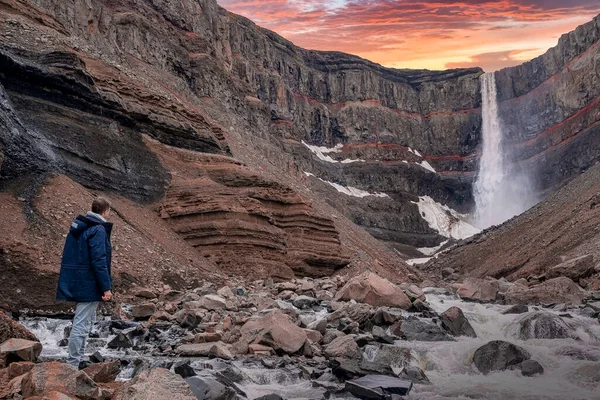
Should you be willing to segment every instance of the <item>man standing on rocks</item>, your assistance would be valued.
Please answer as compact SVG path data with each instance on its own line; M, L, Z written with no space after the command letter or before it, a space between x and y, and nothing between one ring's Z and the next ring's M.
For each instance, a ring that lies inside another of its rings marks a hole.
M68 348L68 356L67 363L76 368L80 368L87 338L94 322L99 301L108 301L112 298L111 287L112 282L111 271L111 247L110 238L113 224L106 221L110 213L110 204L105 198L99 197L92 202L92 209L84 216L80 215L72 223L64 246L56 300L77 302Z

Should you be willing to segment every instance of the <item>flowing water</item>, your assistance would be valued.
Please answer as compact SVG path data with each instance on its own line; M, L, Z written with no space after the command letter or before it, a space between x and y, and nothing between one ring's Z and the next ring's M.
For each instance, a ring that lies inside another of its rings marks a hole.
M520 321L528 314L508 315L501 314L508 306L464 302L454 296L440 294L432 289L426 291L428 301L436 312L441 313L453 306L461 307L477 334L477 338L460 337L454 342L434 342L396 341L397 346L411 349L414 365L423 369L431 381L431 385L416 384L407 399L412 400L463 400L470 399L503 400L519 399L530 400L600 400L600 325L598 320L579 315L579 308L548 312L558 315L568 312L572 318L565 318L571 328L571 339L539 339L519 340ZM236 370L244 380L237 385L251 400L272 393L276 393L287 399L323 399L324 389L310 380L304 378L298 367L291 365L275 368L268 368L259 361L239 359L231 363L220 363ZM483 376L471 362L474 351L491 340L505 340L524 348L546 369L542 376L525 377L517 370L491 373ZM42 356L53 359L66 357L66 348L57 346L69 321L40 318L24 320L25 325L39 337L44 346ZM143 358L157 366L169 359L152 357L130 350L119 352L107 349L104 345L114 336L107 333L107 329L100 329L99 337L91 339L87 350L88 354L98 349L109 358L133 359ZM195 360L192 365L199 373L217 369L216 360ZM132 376L134 369L131 363L118 378L125 381ZM371 360L376 356L377 348L366 346L364 357ZM330 398L354 398L348 395L337 394ZM277 364L282 359L273 357L270 362Z
M499 116L497 96L497 87L494 73L487 73L481 76L482 110L482 139L483 143L478 175L474 187L474 194L476 206L473 224L479 228L484 229L493 225L499 224L525 211L537 202L535 196L531 178L527 172L511 160L510 155L506 154L501 120Z

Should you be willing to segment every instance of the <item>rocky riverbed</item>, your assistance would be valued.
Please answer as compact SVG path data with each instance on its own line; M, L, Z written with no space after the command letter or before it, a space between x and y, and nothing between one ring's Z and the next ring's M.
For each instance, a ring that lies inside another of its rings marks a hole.
M374 393L381 399L395 392L411 399L594 399L600 387L600 328L596 293L582 293L585 304L508 305L464 300L477 294L489 294L489 285L504 292L515 286L491 280L469 280L457 288L463 299L451 289L419 288L413 285L395 285L373 274L367 273L350 280L340 277L279 283L261 280L245 286L232 285L220 289L209 283L188 292L137 288L112 310L112 315L100 317L86 346L92 361L91 374L101 371L117 381L106 389L117 395L147 379L160 383L161 379L148 374L169 374L184 377L197 399L270 398L298 399L345 398L366 398ZM70 320L32 317L20 320L43 344L39 361L63 360L66 355L66 341ZM360 376L368 384L388 386L387 393L355 385Z

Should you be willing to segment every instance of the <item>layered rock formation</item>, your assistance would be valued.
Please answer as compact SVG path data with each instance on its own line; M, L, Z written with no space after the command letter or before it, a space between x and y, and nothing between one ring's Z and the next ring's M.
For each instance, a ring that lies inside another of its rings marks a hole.
M0 175L9 179L18 198L27 186L24 207L29 216L36 214L35 192L46 172L59 172L90 189L119 193L129 199L162 208L163 222L177 233L177 238L197 248L204 269L285 278L293 274L323 276L349 263L351 268L380 268L382 274L412 273L392 250L374 241L344 217L365 228L372 235L406 253L416 255L414 247L434 247L450 236L431 221L444 217L447 225L458 224L460 216L441 204L465 213L472 205L471 184L476 171L481 128L479 68L437 72L388 69L351 55L303 50L275 34L219 7L214 0L91 0L87 2L48 0L0 0ZM521 67L504 70L498 74L502 116L512 115L508 135L514 143L514 156L540 175L540 193L553 189L598 159L597 133L598 18L563 39L554 51ZM2 242L9 249L14 238ZM37 178L24 182L25 175Z

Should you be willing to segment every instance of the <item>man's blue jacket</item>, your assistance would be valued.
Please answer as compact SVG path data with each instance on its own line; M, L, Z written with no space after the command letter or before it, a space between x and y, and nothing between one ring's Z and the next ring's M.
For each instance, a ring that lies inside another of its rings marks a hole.
M112 283L111 272L111 260L112 250L110 240L112 228L112 223L105 222L94 215L89 214L85 216L78 216L71 225L64 247L57 293L57 300L76 302L91 302L102 301L102 296L105 291L111 290Z

